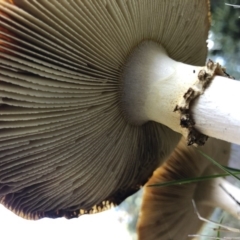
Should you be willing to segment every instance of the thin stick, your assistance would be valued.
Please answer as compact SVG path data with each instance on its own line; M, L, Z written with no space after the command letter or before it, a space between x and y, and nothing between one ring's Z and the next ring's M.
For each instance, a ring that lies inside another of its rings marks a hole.
M214 221L209 220L202 217L198 211L194 200L192 200L192 205L193 203L194 210L199 219L199 220L203 221L207 223L213 224L222 228L230 231L231 232L240 233L240 229L237 229L232 227L226 226L222 224L218 223Z
M225 3L225 5L234 7L235 8L240 8L240 5L231 4Z

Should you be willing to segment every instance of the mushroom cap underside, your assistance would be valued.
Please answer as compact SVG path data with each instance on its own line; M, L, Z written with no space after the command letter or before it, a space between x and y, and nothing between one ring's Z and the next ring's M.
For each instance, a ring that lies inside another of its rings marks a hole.
M170 239L175 240L184 240L189 239L188 235L197 233L201 228L204 222L200 220L194 212L194 208L192 203L192 199L196 202L197 209L202 217L207 218L212 212L213 208L204 204L204 200L211 194L211 187L212 181L208 180L203 182L192 183L181 185L175 185L162 187L148 186L171 181L185 179L193 177L208 176L222 171L217 168L194 147L187 147L183 138L165 163L157 169L147 183L143 193L143 200L141 208L140 215L137 226L138 230L138 240L166 240ZM230 144L221 140L213 139L209 139L205 146L200 148L200 150L223 165L227 165L230 153Z
M179 135L161 124L149 122L141 126L134 126L128 123L120 102L121 77L125 62L134 49L143 41L153 41L162 45L173 59L195 65L203 65L207 54L206 41L209 28L209 3L205 0L187 0L171 1L167 0L101 1L84 0L80 1L56 0L41 1L21 0L6 1L0 0L0 97L0 198L2 203L17 214L30 219L37 219L43 217L76 217L82 214L103 210L114 204L118 204L139 189L148 179L154 170L171 152L179 140Z

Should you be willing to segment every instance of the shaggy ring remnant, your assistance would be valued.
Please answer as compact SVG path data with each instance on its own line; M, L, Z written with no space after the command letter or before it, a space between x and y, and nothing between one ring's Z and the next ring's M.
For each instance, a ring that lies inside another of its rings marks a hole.
M209 59L206 65L203 69L199 71L198 75L198 79L187 91L183 96L178 105L175 106L174 112L178 111L180 114L180 123L181 127L186 128L187 131L185 135L187 140L187 145L193 145L200 146L204 145L208 138L208 136L204 135L194 128L195 122L191 113L190 106L194 100L199 96L203 94L205 90L209 85L214 77L215 75L227 77L232 79L233 77L226 73L224 68L218 63L214 63L213 61Z

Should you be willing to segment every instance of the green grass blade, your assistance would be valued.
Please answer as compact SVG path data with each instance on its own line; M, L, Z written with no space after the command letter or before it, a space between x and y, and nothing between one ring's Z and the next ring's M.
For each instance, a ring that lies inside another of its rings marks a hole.
M215 178L228 176L234 174L240 174L240 170L238 171L232 172L231 174L227 173L217 174L205 176L197 177L188 178L177 180L175 180L167 182L158 183L149 185L146 186L148 187L163 187L177 185L181 185L186 184L193 183L201 181L203 181Z
M222 166L225 168L229 170L229 171L236 172L240 172L240 169L233 168L228 166Z
M200 181L204 181L215 178L221 177L232 176L240 180L240 178L237 176L235 175L240 175L240 169L232 168L227 166L223 166L207 155L201 151L197 149L203 156L209 160L215 165L219 167L221 169L226 172L226 173L210 175L206 176L197 177L187 178L183 179L164 182L148 185L147 187L163 187L176 185L180 185L198 182Z
M240 178L235 175L235 174L228 170L229 169L225 167L220 164L206 154L201 151L198 149L196 150L200 153L211 162L215 165L219 167L221 169L226 172L230 175L239 180L240 180Z

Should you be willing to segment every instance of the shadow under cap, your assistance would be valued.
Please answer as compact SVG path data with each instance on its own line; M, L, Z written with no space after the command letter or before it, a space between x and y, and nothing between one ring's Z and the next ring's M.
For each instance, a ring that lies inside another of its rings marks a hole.
M219 180L213 179L214 180L201 181L196 183L192 183L180 185L161 187L144 187L143 200L140 215L137 226L139 240L166 240L170 239L175 240L183 240L188 239L188 235L197 233L204 223L199 220L194 212L192 203L192 199L196 201L197 208L202 217L208 218L214 208L205 203L209 195L216 194L212 187L212 181ZM183 138L180 142L166 162L153 173L153 175L146 184L146 186L176 180L194 177L207 176L221 172L221 170L217 168L207 159L197 151L195 147L187 147ZM205 146L201 147L201 151L220 163L226 166L229 160L230 148L230 143L215 139L209 139Z
M145 40L153 41L164 46L170 57L178 61L195 65L204 65L207 53L206 42L209 26L209 10L208 1L199 0L165 1L154 0L136 1L60 1L56 0L42 1L27 1L17 0L12 2L0 0L0 77L1 81L0 92L1 97L0 116L0 201L7 207L24 218L35 219L46 217L76 217L82 214L104 210L114 204L118 204L139 189L148 179L156 168L173 150L180 138L179 134L160 124L151 121L139 127L129 124L123 113L122 104L120 100L123 68L125 63L135 47Z

